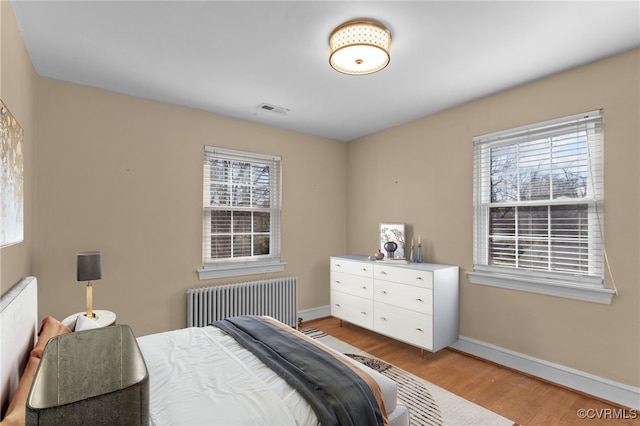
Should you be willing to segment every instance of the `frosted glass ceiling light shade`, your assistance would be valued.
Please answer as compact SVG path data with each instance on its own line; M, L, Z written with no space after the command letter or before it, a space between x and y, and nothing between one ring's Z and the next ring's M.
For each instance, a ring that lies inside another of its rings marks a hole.
M387 29L377 22L371 21L352 21L344 24L335 29L330 37L330 63L333 68L342 73L354 75L362 75L374 73L386 67L390 59L389 52L391 41L391 35Z

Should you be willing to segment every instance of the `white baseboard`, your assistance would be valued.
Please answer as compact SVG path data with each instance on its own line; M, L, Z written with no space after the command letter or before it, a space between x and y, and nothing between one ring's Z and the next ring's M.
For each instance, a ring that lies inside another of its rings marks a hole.
M298 318L302 318L302 321L307 321L311 320L325 317L330 316L330 305L323 306L299 311L298 312Z
M640 388L631 386L568 367L543 360L460 335L459 340L450 347L461 351L545 380L633 409L640 409Z

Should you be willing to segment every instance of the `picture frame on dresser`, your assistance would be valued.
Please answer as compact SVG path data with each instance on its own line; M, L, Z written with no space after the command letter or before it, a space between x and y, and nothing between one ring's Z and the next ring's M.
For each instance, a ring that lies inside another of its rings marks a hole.
M404 223L381 223L379 232L380 238L380 251L385 254L385 260L405 260L405 244L406 240L405 225Z

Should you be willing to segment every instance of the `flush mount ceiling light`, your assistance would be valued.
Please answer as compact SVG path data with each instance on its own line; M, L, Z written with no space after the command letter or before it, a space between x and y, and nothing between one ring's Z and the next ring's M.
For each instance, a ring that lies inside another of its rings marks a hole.
M362 75L374 73L386 67L390 59L389 52L391 41L391 34L385 27L375 21L365 20L358 20L344 23L333 31L330 37L330 63L333 68L342 73L353 75Z

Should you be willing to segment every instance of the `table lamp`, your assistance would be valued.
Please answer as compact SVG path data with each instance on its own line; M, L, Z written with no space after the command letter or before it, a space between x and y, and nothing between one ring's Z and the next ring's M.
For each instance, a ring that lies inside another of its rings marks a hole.
M92 280L97 280L101 279L102 271L102 256L100 251L90 251L86 252L77 253L77 281L87 281L86 292L86 318L95 319L95 316L92 309Z

